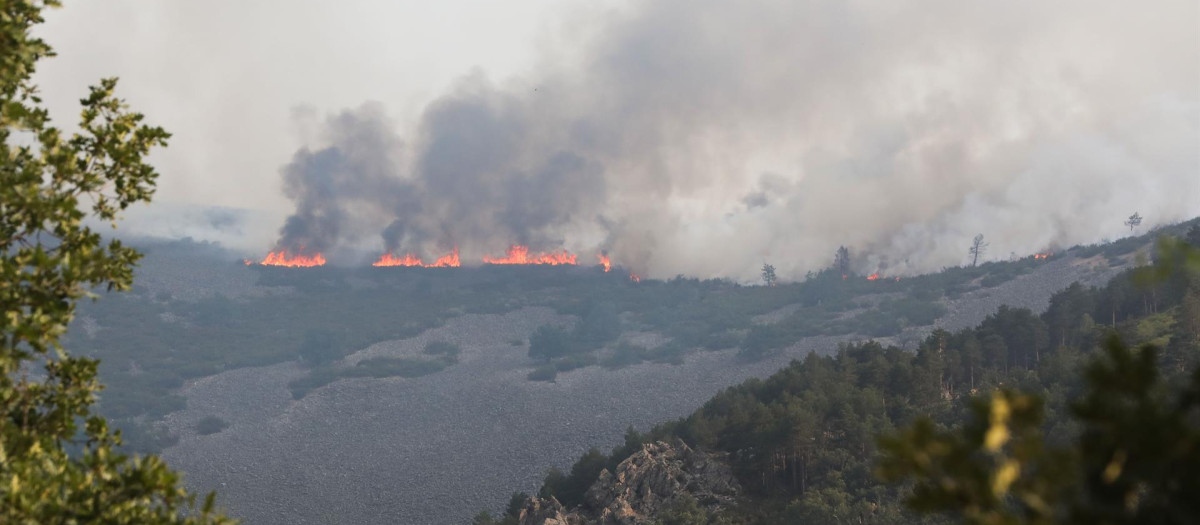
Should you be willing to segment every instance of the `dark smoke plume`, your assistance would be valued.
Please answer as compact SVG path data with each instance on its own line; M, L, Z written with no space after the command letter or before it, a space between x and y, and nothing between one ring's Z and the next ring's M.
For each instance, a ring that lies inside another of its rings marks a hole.
M367 105L355 111L346 111L327 120L324 133L328 145L315 151L306 148L299 150L282 170L285 195L295 202L296 210L285 222L276 249L310 253L325 252L353 245L378 231L381 217L409 193L405 181L399 178L401 142L378 106Z
M838 245L851 246L863 264L898 274L963 263L972 236L984 232L996 254L1031 253L1052 246L1119 237L1128 214L1141 209L1150 224L1200 215L1200 38L1194 27L1200 8L1195 2L1169 0L1147 4L1110 1L900 1L896 2L663 0L585 15L549 52L536 71L498 87L477 73L428 106L404 145L378 105L331 117L321 148L301 150L284 170L285 189L297 206L284 228L280 247L412 252L429 258L459 245L467 262L519 242L539 251L566 248L587 258L604 249L618 262L652 276L683 274L754 280L765 258L787 279L829 264Z

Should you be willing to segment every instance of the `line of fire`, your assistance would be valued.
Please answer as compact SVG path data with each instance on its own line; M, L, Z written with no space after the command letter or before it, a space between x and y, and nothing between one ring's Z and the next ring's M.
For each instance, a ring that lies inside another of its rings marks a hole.
M579 266L579 256L565 250L541 253L533 252L526 246L512 245L503 256L484 256L481 261L485 265L512 266ZM411 253L400 255L385 253L370 265L376 267L444 268L457 268L462 266L459 250L456 246L451 252L428 263L418 255ZM327 261L322 253L308 254L302 248L294 252L283 250L269 252L263 260L257 262L244 258L243 263L248 266L254 265L275 267L298 268L308 268L325 266ZM613 265L607 253L596 254L597 264L606 273L612 271ZM632 282L641 282L641 276L631 272L629 277Z
M531 252L528 247L520 245L512 245L503 256L483 256L481 263L492 265L546 265L553 266L566 265L575 266L579 265L579 256L565 250L541 253ZM430 262L426 262L416 254L410 253L399 255L392 253L383 254L379 259L372 263L372 267L400 267L451 268L463 266L458 250L456 246L451 252ZM307 254L301 249L294 252L283 250L269 252L265 258L257 263L248 259L242 260L247 266L254 265L299 268L324 266L328 262L322 253ZM604 253L596 255L597 263L607 273L613 266L609 257Z
M501 257L484 256L481 261L484 265L517 266L579 266L578 256L565 250L554 252L531 252L527 246L513 245ZM409 253L399 256L392 253L384 254L370 266L377 267L445 268L457 268L463 266L456 246L451 252L428 263L415 254ZM298 268L319 267L328 263L322 253L311 254L295 253L290 254L285 250L271 252L259 263L246 259L242 261L248 266L254 265ZM613 266L608 254L596 254L597 266L602 267L604 272L609 272ZM869 281L901 280L898 276L886 277L876 272L864 277ZM1053 251L1030 255L1034 260L1047 260L1054 255ZM640 282L641 278L638 274L631 272L628 277L634 282ZM844 274L841 278L846 279L850 276Z

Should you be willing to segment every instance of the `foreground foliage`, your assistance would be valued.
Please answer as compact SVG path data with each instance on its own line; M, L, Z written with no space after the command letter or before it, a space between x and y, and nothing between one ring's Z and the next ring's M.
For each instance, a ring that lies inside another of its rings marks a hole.
M930 420L921 420L899 434L882 439L885 454L880 466L880 475L888 481L916 480L909 504L913 509L931 513L947 513L978 524L1055 523L1101 524L1132 523L1191 523L1200 518L1200 502L1193 496L1200 492L1200 370L1194 371L1184 389L1168 393L1159 376L1157 351L1152 345L1133 351L1114 336L1105 346L1105 353L1086 369L1086 393L1070 407L1073 420L1080 426L1077 438L1067 446L1045 446L1044 413L1040 398L1007 390L974 401L972 416L962 429L939 430Z
M928 419L922 419L900 433L880 440L885 452L878 473L889 481L915 480L909 506L925 513L942 513L980 524L1053 523L1102 524L1135 523L1195 523L1200 515L1200 427L1200 367L1194 366L1200 346L1200 298L1196 279L1200 273L1200 250L1181 240L1162 239L1157 263L1132 275L1145 286L1173 282L1186 292L1178 306L1175 331L1167 340L1177 353L1165 360L1151 343L1133 351L1115 334L1109 337L1102 352L1084 371L1085 391L1069 404L1070 417L1077 427L1069 444L1047 447L1044 437L1044 415L1042 399L1006 389L972 401L972 415L961 429L940 430ZM1188 232L1188 240L1200 247L1200 227Z
M31 80L37 60L54 54L46 43L29 35L47 7L57 7L58 3L0 0L0 183L0 305L4 313L0 344L0 522L18 524L91 523L228 523L213 511L212 494L196 509L195 498L182 488L179 476L155 456L128 457L118 452L121 436L110 431L104 418L90 412L100 386L96 379L97 361L68 355L59 342L74 314L76 302L96 286L118 291L129 288L138 253L115 240L106 244L84 221L114 222L119 212L134 203L149 200L157 173L142 160L151 148L164 145L169 136L164 130L142 124L142 115L130 112L113 94L116 79L105 79L84 98L80 132L68 137L51 125Z

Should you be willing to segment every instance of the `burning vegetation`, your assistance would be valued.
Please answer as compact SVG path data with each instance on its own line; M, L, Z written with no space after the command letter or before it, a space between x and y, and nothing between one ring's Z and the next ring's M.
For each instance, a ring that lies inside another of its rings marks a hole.
M578 256L565 250L557 252L531 253L527 246L513 244L503 257L484 256L481 261L485 264L498 265L525 265L574 266L578 264ZM463 266L456 246L452 252L428 263L414 253L399 255L392 253L385 253L372 263L373 267L457 268ZM295 253L290 253L286 250L272 251L258 264L265 266L300 267L313 267L325 265L327 261L321 253L306 255L301 248ZM605 272L609 272L613 266L609 257L604 254L597 254L598 264ZM248 266L256 264L253 260L244 259L243 263ZM631 280L640 281L639 277L631 274Z
M546 252L532 252L527 245L514 244L508 248L503 256L483 256L480 261L486 265L515 266L579 266L579 256L564 249ZM451 252L430 262L411 252L401 255L391 252L382 255L370 265L377 267L450 268L457 268L463 265L456 245ZM286 267L316 267L326 265L327 261L323 253L305 254L301 247L293 251L285 250L272 251L260 262L243 258L243 263L248 266L256 265ZM841 275L842 280L863 279L873 282L900 281L900 277L885 276L878 270L868 275L856 274L849 271L849 252L843 247L838 250L835 267L844 271ZM614 266L609 254L602 252L595 255L597 261L596 265L606 273L611 272ZM1054 252L1040 252L1027 256L1035 260L1046 260L1054 256ZM631 282L637 283L642 280L639 274L631 272L627 275ZM773 286L773 279L767 282ZM767 265L773 273L774 268Z
M422 259L411 253L406 254L402 257L397 257L391 253L385 254L377 261L371 265L375 267L392 267L396 266L433 268L436 267L461 267L458 248L456 247L451 253L439 258L432 263L425 264Z
M527 246L513 245L507 251L505 257L493 257L485 256L482 261L487 264L502 265L577 265L577 256L566 251L545 253L531 254Z
M302 267L314 267L326 265L326 260L322 254L318 253L311 255L305 255L300 253L290 254L285 250L281 250L276 252L270 252L259 264L267 266Z

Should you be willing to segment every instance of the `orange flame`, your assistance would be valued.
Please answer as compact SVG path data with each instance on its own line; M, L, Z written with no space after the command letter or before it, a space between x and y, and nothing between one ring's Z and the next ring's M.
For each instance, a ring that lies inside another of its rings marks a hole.
M636 283L640 283L641 279L641 277L635 273L630 273L629 277L631 281Z
M395 256L390 253L382 255L379 260L372 264L372 266L379 267L393 267L397 266L410 267L460 267L460 261L457 246L451 253L440 258L430 264L426 264L418 257L410 253L400 257Z
M407 267L418 266L424 266L421 259L412 254L405 254L404 257L396 257L389 252L380 257L380 259L371 265L375 267L382 267L403 266Z
M603 254L599 254L596 256L599 260L601 265L606 273L610 271L611 267L611 263L609 257Z
M277 252L270 252L263 260L260 264L266 266L303 267L311 267L322 266L326 264L326 260L320 252L310 256L300 254L296 254L289 256L285 249Z
M505 257L497 258L485 256L482 261L489 264L506 265L577 265L577 256L566 251L555 253L530 254L527 246L513 245L508 250Z
M874 273L868 276L867 275L867 280L872 281L878 280L880 277L879 273Z
M1037 253L1033 255L1034 260L1047 259L1054 254L1051 252L1048 252L1044 253Z
M460 267L461 265L459 255L459 251L456 245L451 253L439 258L433 263L426 267Z

